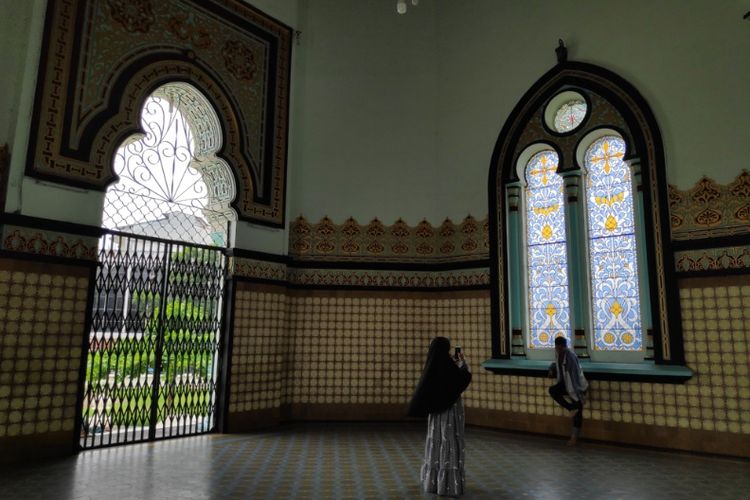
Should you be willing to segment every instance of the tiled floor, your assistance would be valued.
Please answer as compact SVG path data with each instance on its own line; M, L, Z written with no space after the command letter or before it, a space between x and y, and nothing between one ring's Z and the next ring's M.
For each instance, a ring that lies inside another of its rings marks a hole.
M418 478L425 426L413 424L292 424L261 432L242 435L210 435L89 451L68 458L0 469L0 498L101 499L108 500L138 498L170 499L207 498L431 498L419 490ZM750 498L750 461L706 457L585 443L574 449L566 448L562 440L467 428L467 490L464 498L625 499L659 498L680 499Z

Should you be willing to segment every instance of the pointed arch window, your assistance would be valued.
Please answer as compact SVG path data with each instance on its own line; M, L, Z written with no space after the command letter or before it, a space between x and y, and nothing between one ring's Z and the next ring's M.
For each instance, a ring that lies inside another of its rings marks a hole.
M502 373L539 370L539 360L552 360L554 337L564 335L581 358L589 358L604 379L613 375L606 370L619 370L617 377L630 378L638 369L640 380L685 381L692 373L685 368L678 295L669 286L674 280L664 162L658 126L645 100L628 82L599 66L563 60L530 88L511 113L499 135L492 158L489 185L492 357L484 367ZM665 371L648 368L652 364L679 365L680 369L664 376Z
M588 255L592 295L593 349L605 351L637 351L642 349L642 321L640 309L637 251L632 179L629 168L623 160L625 153L625 142L617 136L605 136L595 141L587 150L585 156L586 180L586 206L588 233Z
M558 154L551 150L544 150L532 156L525 169L526 231L526 255L528 274L528 345L529 349L550 348L554 346L554 338L560 335L570 339L570 330L569 297L566 248L566 233L564 211L563 184L562 178L556 173L558 165Z

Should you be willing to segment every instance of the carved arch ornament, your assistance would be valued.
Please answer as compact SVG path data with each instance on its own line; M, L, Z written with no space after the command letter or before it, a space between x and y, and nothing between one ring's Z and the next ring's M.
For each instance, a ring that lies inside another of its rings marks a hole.
M224 141L216 154L229 165L238 190L231 205L239 219L274 227L283 227L284 219L291 39L291 29L239 0L142 0L126 3L107 0L49 0L26 174L59 183L103 191L115 180L112 160L118 146L129 136L139 132L139 114L144 101L158 88L169 83L186 83L198 89L216 112Z
M499 134L492 156L488 184L490 245L492 353L495 358L510 358L511 346L508 304L506 204L504 193L506 183L517 181L516 165L520 154L533 143L546 142L554 145L560 157L558 172L578 169L576 151L580 141L598 129L605 127L619 132L627 144L626 161L639 162L641 166L649 273L654 335L654 356L657 363L684 364L684 359L678 294L672 285L674 281L673 252L671 244L667 186L662 142L658 125L647 102L633 86L617 75L601 67L585 63L568 61L564 58L531 87L514 108ZM552 131L545 125L544 114L547 103L556 95L567 90L576 90L589 99L590 115L574 132L563 134Z

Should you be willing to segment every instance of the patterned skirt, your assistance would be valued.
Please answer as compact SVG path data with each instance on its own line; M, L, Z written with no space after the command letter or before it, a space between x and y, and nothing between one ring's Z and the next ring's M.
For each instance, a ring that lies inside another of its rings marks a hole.
M444 412L428 415L428 423L424 462L421 469L421 481L425 492L446 496L452 496L456 497L462 495L465 483L464 462L465 445L464 440L464 410L460 397L453 406Z

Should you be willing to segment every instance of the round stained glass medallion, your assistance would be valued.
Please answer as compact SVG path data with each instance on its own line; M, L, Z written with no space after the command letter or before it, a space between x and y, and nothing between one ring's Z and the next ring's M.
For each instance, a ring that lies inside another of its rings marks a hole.
M577 99L565 102L556 110L554 121L554 127L557 132L563 133L573 130L579 126L585 117L587 108L585 100Z

